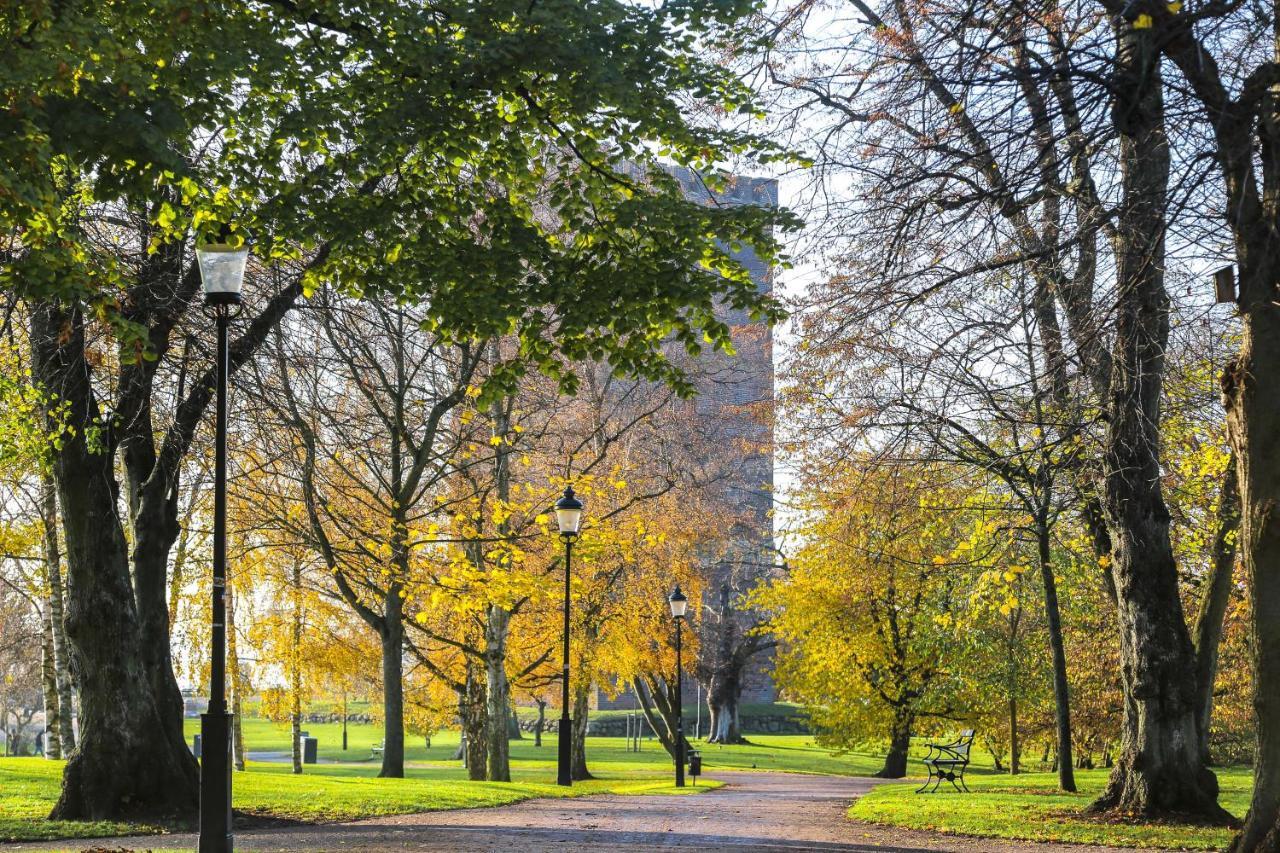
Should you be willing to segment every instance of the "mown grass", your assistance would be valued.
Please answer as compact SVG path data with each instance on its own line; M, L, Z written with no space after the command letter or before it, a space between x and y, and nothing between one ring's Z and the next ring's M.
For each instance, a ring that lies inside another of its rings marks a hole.
M1055 774L1035 773L1012 777L1005 775L968 775L967 780L972 794L957 794L944 784L937 794L914 794L920 783L881 785L854 803L847 814L854 819L890 825L965 835L1035 841L1048 841L1195 850L1223 849L1234 833L1230 828L1179 823L1151 823L1103 821L1082 813L1105 784L1108 770L1077 771L1078 793L1068 794L1057 790ZM1251 787L1251 770L1235 767L1216 770L1221 787L1220 802L1232 814L1241 815L1247 810Z
M50 821L45 819L56 801L60 788L63 762L31 758L0 758L0 841L39 840L109 836L140 832L157 832L159 827L108 821Z
M719 787L720 783L701 779L697 788L676 789L667 773L648 771L617 772L614 768L603 769L594 780L578 783L567 789L554 784L554 770L513 768L513 783L470 782L460 768L410 768L405 779L376 779L376 764L308 766L306 774L294 775L289 765L251 761L246 772L234 774L234 809L243 814L314 822L451 809L498 806L538 797L562 797L604 793L643 795L649 794L698 793ZM78 838L159 832L161 827L127 823L50 821L44 820L58 795L63 763L35 758L0 759L0 841Z
M746 769L862 776L879 771L884 758L870 753L849 753L837 756L816 744L812 735L750 735L750 744L723 746L694 741L702 753L704 769ZM588 737L586 746L589 765L609 772L632 771L662 771L672 765L670 759L656 739L643 740L640 752L627 752L625 738ZM382 742L382 728L377 725L349 725L347 751L341 750L341 724L308 724L303 728L318 740L318 757L325 762L378 764L371 747ZM461 775L458 762L451 759L458 745L458 732L448 731L433 735L429 749L424 738L410 735L406 740L406 761L410 767L454 769ZM281 755L291 752L290 727L254 717L243 720L246 749L251 753L273 752ZM557 736L544 734L542 748L534 747L532 735L526 734L523 739L510 741L513 770L551 770L555 769ZM198 730L198 720L187 720L188 741Z
M670 782L671 761L656 740L643 741L640 752L628 752L624 738L590 738L587 743L589 765L598 778L566 790L554 784L557 739L545 734L542 747L534 747L531 735L511 743L513 783L469 782L464 769L452 757L459 741L456 731L434 735L428 749L425 738L411 737L406 748L407 779L375 779L380 763L371 748L383 739L380 725L348 725L348 750L341 749L341 724L309 724L304 728L318 740L320 764L306 766L303 775L294 776L288 763L251 761L247 772L234 775L234 805L241 813L310 821L338 820L421 811L501 805L535 797L577 796L594 793L648 794L677 792ZM56 822L45 820L59 793L62 763L30 758L0 760L0 840L44 840L106 836L161 831L160 827L114 822ZM754 736L750 745L701 747L706 771L727 768L862 775L878 769L880 758L867 754L836 756L814 745L811 736L792 735ZM290 753L290 726L249 717L243 722L247 748L251 753ZM188 740L198 731L198 720L186 720ZM692 793L719 785L704 779Z

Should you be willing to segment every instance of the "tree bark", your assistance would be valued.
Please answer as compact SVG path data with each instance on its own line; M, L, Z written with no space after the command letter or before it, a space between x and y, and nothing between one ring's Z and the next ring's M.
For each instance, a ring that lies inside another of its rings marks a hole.
M1211 764L1209 737L1219 650L1225 615L1231 596L1233 573L1236 557L1236 534L1240 521L1240 501L1236 460L1233 454L1223 475L1209 570L1206 577L1193 630L1193 642L1196 656L1197 734L1201 759L1206 765Z
M302 596L302 565L296 558L292 563L290 581L292 592L292 617L290 647L290 669L292 770L295 775L303 773L303 762L301 736L302 672L302 635L304 619Z
M51 612L47 597L41 615L42 627L41 650L41 674L44 716L44 757L48 759L60 759L62 755L59 737L60 729L60 712L56 670L54 659Z
M534 731L534 747L542 747L542 734L545 723L547 701L542 698L536 698L538 713Z
M1059 786L1065 791L1072 792L1076 790L1072 757L1072 740L1070 716L1070 699L1064 639L1052 561L1049 525L1045 516L1046 509L1042 509L1037 520L1038 557L1043 587L1044 602L1053 669L1053 684L1055 703L1055 726L1057 742Z
M1011 695L1008 702L1008 713L1010 746L1009 775L1018 775L1020 771L1019 752L1018 705L1016 695Z
M1090 808L1146 816L1185 812L1218 821L1230 818L1217 803L1217 778L1202 762L1198 747L1194 673L1195 657L1178 590L1178 576L1169 536L1169 515L1160 490L1159 429L1165 352L1169 333L1169 300L1163 282L1165 218L1170 157L1165 131L1160 56L1151 31L1119 21L1113 122L1119 134L1123 193L1115 240L1118 289L1111 384L1105 408L1108 418L1103 457L1103 508L1112 542L1111 568L1116 588L1121 641L1121 674L1125 700L1121 752L1106 788Z
M76 427L75 434L64 435L53 461L67 551L68 579L65 625L73 677L81 695L80 740L66 767L61 795L50 816L55 819L104 819L191 816L198 807L198 768L182 737L180 709L176 726L165 716L174 710L154 689L131 584L128 547L117 512L118 492L111 453L91 444L102 415L89 381L83 316L79 312L41 303L32 312L33 361L40 383L67 406L67 421Z
M1236 451L1242 510L1240 544L1245 573L1254 598L1250 620L1254 674L1254 709L1258 732L1254 756L1254 785L1249 811L1242 831L1230 848L1237 853L1280 850L1280 633L1280 395L1275 392L1275 377L1280 375L1280 303L1260 299L1244 307L1242 348L1224 378L1228 408L1228 422ZM1273 256L1268 275L1275 276L1280 265Z
M487 760L488 756L487 739L488 734L487 711L487 703L485 695L485 682L476 676L474 664L469 660L466 666L466 686L463 694L462 715L462 727L465 740L464 747L468 778L474 781L482 781L488 778Z
M914 717L907 708L900 707L895 710L894 718L890 732L890 745L882 769L875 775L880 778L895 779L906 777L911 733Z
M740 671L734 668L725 667L713 672L708 689L707 700L710 713L710 723L707 743L738 744L747 742L740 732L738 722L738 708L741 691Z
M510 704L509 687L505 666L506 662L506 646L510 617L510 612L496 604L491 604L488 609L485 631L485 650L487 721L488 777L490 781L510 782L509 743Z
M232 752L234 769L244 772L246 759L242 722L242 697L244 688L238 652L235 615L235 598L232 587L229 582L225 591L226 608L227 658L230 680L232 724Z
M403 648L403 602L400 583L392 583L385 596L382 639L383 708L384 716L384 747L379 777L390 778L404 778L404 743Z
M58 518L56 488L52 472L46 471L42 476L41 509L43 528L43 545L48 587L48 614L52 644L52 655L57 694L58 714L58 740L61 756L66 757L75 749L74 708L74 694L64 624L64 584L61 564L62 558L58 536Z
M580 679L573 689L573 717L572 722L573 740L571 752L571 777L573 781L583 781L593 779L587 765L585 744L589 719L589 711L590 687Z
M1019 677L1017 636L1022 613L1021 604L1012 610L1009 616L1009 631L1007 647L1007 670L1006 674L1008 695L1008 722L1010 753L1009 769L1010 775L1018 775L1020 768L1020 752L1018 714L1018 697Z

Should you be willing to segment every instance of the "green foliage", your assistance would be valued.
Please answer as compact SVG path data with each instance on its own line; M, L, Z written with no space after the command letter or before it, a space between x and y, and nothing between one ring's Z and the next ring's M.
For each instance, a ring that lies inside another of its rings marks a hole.
M688 118L687 98L715 110L752 110L751 95L729 70L705 58L710 46L744 39L738 23L756 4L739 0L651 5L604 0L496 0L422 5L380 0L253 4L76 0L31 3L4 22L16 61L0 73L9 111L1 126L0 225L23 249L0 268L0 282L27 296L82 302L125 337L124 353L146 353L146 340L130 320L130 275L82 227L109 206L144 221L152 252L176 240L249 240L264 263L302 262L305 289L330 281L352 294L383 292L430 305L427 324L459 340L517 333L520 355L493 383L509 389L520 369L533 364L571 388L575 380L561 360L606 359L618 372L684 383L658 346L670 336L687 346L728 346L728 327L714 318L715 301L776 318L780 312L722 247L749 243L766 262L780 259L772 228L797 224L781 210L687 202L657 157L712 173L728 157L778 158L780 154L760 138Z

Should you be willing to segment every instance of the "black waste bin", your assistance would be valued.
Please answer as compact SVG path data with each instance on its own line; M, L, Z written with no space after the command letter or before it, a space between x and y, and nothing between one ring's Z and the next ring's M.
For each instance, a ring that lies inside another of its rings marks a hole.
M688 763L688 769L689 775L695 779L701 774L701 765L702 761L700 752L694 750L689 752Z
M202 754L202 736L199 734L195 734L193 740L193 754L196 759L200 759Z
M302 742L303 764L317 764L318 739L313 737L302 737Z

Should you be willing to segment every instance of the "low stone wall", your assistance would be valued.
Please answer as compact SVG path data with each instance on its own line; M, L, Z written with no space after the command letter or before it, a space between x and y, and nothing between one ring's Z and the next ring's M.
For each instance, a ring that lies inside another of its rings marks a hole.
M805 720L799 717L780 715L745 715L739 718L744 735L759 734L809 734L810 730ZM609 717L588 720L587 736L626 737L628 729L626 717ZM536 717L522 717L519 722L522 731L533 733L537 725ZM558 725L558 719L548 715L543 724L543 732L554 732ZM648 723L638 714L636 719L642 721L642 731L648 734ZM690 730L692 721L686 717L686 731ZM704 724L708 719L704 716Z
M309 713L304 716L304 721L308 723L318 724L323 723L342 723L342 716L340 713ZM346 721L350 724L370 724L374 721L371 715L367 714L349 714Z

